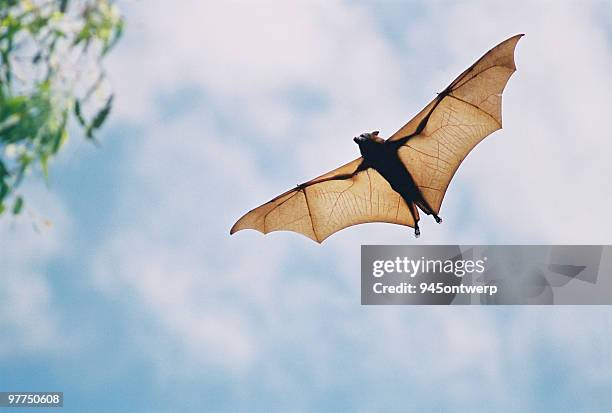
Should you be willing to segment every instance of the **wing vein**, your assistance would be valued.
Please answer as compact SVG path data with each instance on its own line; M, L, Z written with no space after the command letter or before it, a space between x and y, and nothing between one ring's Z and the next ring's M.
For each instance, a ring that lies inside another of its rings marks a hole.
M294 197L299 191L300 190L297 190L286 199L277 205L265 214L263 218L264 229L264 233L266 233L266 223L268 215L275 210ZM274 202L274 200L279 198L280 196L270 201L269 202L269 203Z
M303 192L305 199L306 205L308 210L308 214L310 218L311 224L311 226L313 230L313 234L314 234L317 241L320 242L320 240L315 227L313 218L310 206L308 199L308 196L306 192L306 188L301 189L302 193Z
M493 120L498 127L501 128L502 126L500 122L496 120L493 116L478 106L472 103L457 97L449 94L448 97L451 97L456 100L462 102L471 106L478 110L479 112L483 112L486 116Z
M371 178L369 173L369 169L366 169L366 173L368 178L369 190L370 211L370 215L371 214L373 213L372 194L372 187Z
M497 64L491 66L481 70L473 74L471 77L467 78L460 79L459 82L451 87L451 91L452 91L456 90L465 85L470 81L476 78L476 77L489 70L498 67L503 67L508 69L512 69L509 67ZM472 69L482 60L482 57L469 68ZM483 58L485 57L484 55Z

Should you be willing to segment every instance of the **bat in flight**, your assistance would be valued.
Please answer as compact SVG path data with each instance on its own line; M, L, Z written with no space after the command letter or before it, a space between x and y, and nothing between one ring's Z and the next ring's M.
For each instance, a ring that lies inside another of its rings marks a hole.
M452 178L462 161L479 142L502 126L501 105L503 90L515 70L514 51L517 43L523 35L519 34L508 39L493 48L462 73L421 111L386 141L378 136L379 132L364 133L352 140L359 146L361 157L307 182L303 183L245 214L231 227L230 234L245 229L252 229L265 233L283 230L300 233L320 243L334 233L350 226L372 222L394 223L414 228L415 236L419 236L419 210L440 222L439 212L446 191Z

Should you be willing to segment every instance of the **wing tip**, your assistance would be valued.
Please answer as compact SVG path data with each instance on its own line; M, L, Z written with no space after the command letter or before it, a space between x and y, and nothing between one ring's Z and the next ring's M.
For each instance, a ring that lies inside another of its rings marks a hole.
M510 37L503 42L502 43L514 40L518 41L519 40L524 36L525 36L525 33L520 33Z
M268 234L267 233L260 230L260 229L250 226L242 226L238 225L239 223L238 221L230 230L229 234L232 235L236 233L237 232L244 230L253 230L258 232L264 235Z
M519 40L525 35L524 33L520 33L515 35L508 38L500 43L495 47L488 52L487 54L492 51L501 47L504 47L509 46L513 53Z
M229 232L230 235L232 235L237 232L245 228L241 228L238 226L239 222L238 220L231 228Z
M248 215L251 211L250 211L244 215L234 223L234 224L231 228L229 233L232 235L237 232L246 229L251 229L256 230L260 232L258 229L252 226L249 226L243 222Z
M489 53L494 50L500 48L507 48L510 55L510 61L506 67L510 69L514 72L517 70L515 59L515 52L518 41L526 34L522 33L519 33L505 40L486 54L483 58Z
M513 50L516 46L516 45L521 38L526 35L524 33L520 33L511 37L502 43L513 43Z

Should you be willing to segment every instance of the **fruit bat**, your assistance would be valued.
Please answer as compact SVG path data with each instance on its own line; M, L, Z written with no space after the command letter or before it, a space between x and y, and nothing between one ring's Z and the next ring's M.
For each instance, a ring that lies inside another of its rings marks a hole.
M300 233L319 243L338 231L353 225L372 222L394 223L414 228L415 236L419 236L419 210L440 222L439 212L446 191L453 176L463 160L474 147L487 136L502 127L501 104L503 90L515 70L514 53L517 42L523 35L519 34L504 41L490 50L459 76L412 119L386 140L378 136L379 132L364 133L353 139L359 147L361 157L307 182L303 183L245 214L231 227L230 234L245 229L254 229L263 233L284 230Z

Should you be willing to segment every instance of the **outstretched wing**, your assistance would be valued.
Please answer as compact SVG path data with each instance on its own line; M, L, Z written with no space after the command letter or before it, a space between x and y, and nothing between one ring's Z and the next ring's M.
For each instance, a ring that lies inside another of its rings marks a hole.
M320 243L334 233L349 226L371 222L388 222L414 227L414 222L403 199L375 169L362 167L363 158L358 158L334 170L297 187L250 211L237 221L230 231L231 234L242 229L254 229L265 234L275 231L285 230L300 233Z
M400 159L406 166L433 212L437 214L450 181L463 160L474 147L487 136L502 127L501 103L503 91L509 78L516 69L514 59L514 51L518 40L524 35L520 34L506 40L489 51L458 77L417 115L387 140L386 144L397 145Z

